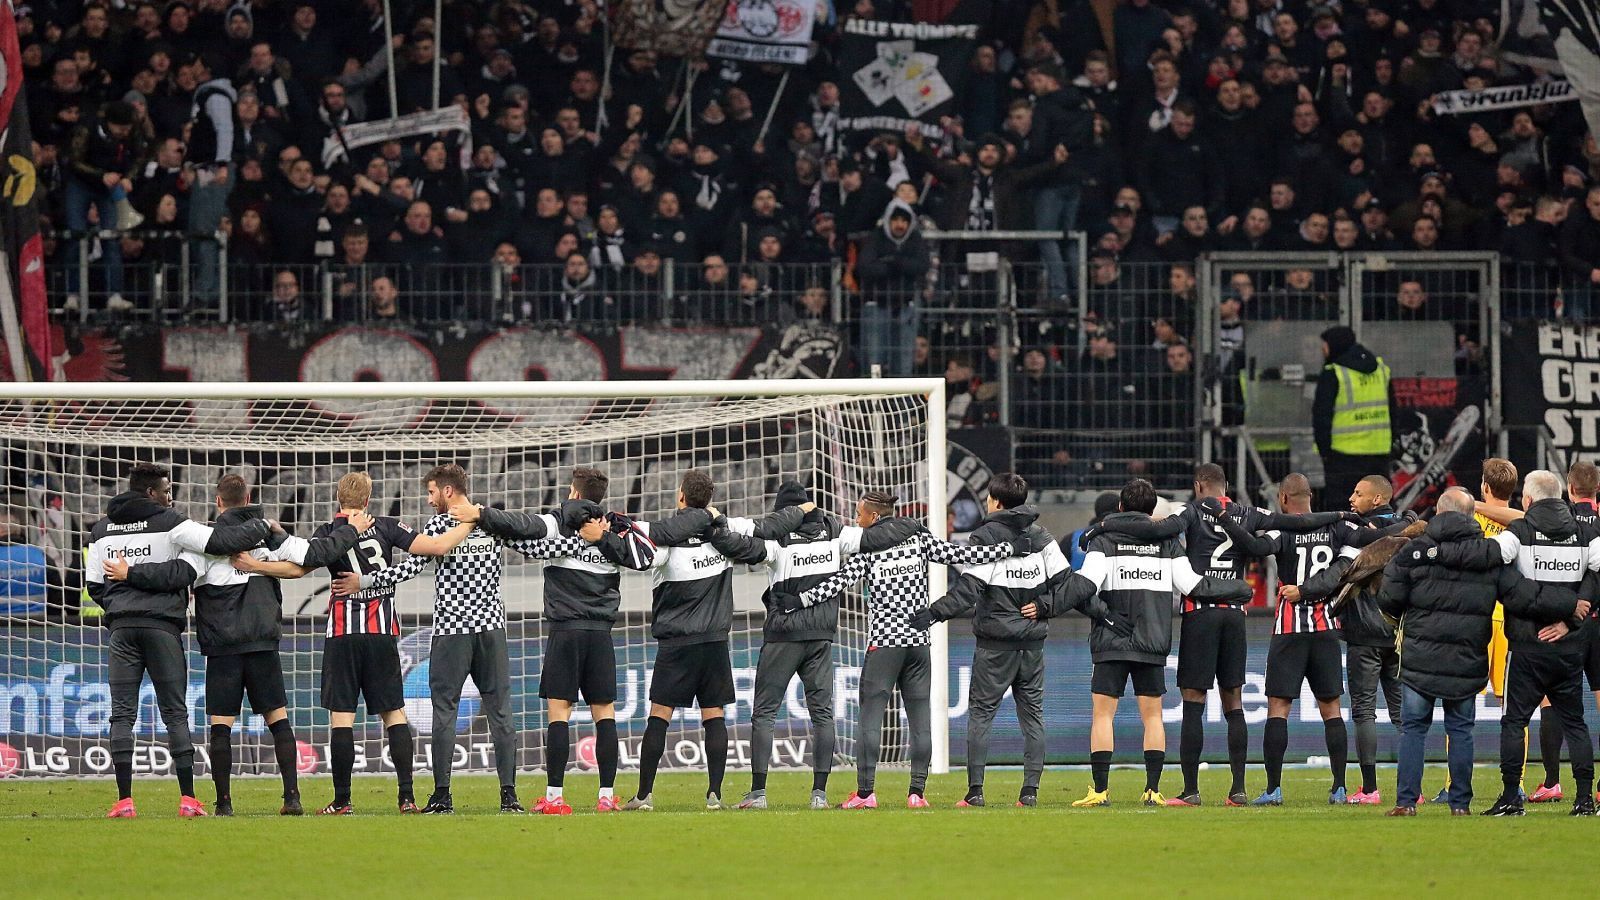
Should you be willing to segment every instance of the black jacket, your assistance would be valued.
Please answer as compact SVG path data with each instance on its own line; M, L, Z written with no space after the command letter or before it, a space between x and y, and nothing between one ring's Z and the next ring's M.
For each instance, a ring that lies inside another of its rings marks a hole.
M765 539L755 536L758 523L747 519L730 520L729 533L714 533L713 543L734 562L767 566L771 585L761 598L767 611L763 629L763 642L834 640L837 634L840 598L838 593L788 614L783 612L777 597L784 594L798 596L834 576L847 558L856 553L884 551L900 542L897 530L881 529L876 532L845 524L814 509L791 531Z
M147 497L130 491L118 495L108 503L106 516L93 526L84 575L90 596L104 611L104 624L113 630L124 627L154 627L180 634L187 624L188 588L195 575L179 581L172 573L146 589L131 581L106 581L102 563L114 557L124 557L134 566L145 563L169 563L187 555L192 573L204 568L204 555L224 556L254 548L270 535L266 521L254 520L235 526L214 529L191 520L169 507L158 505Z
M1579 598L1592 599L1600 592L1600 574L1590 568L1596 550L1592 545L1600 536L1594 527L1576 521L1566 499L1556 498L1534 502L1523 518L1514 522L1494 538L1439 548L1439 564L1461 568L1484 568L1497 563L1513 563L1521 575L1536 584L1540 603L1530 611L1518 611L1507 605L1505 612L1505 633L1513 653L1583 653L1589 640L1582 621L1573 616ZM1556 642L1542 642L1537 635L1543 627L1565 620L1571 629L1568 635Z
M611 530L597 542L572 555L551 558L544 568L543 619L550 623L550 631L571 630L610 631L620 616L620 569L649 570L656 549L641 527L625 517L613 515L609 517ZM564 500L558 515L532 515L485 507L480 512L479 528L491 536L511 540L539 540L555 535L574 536L587 520L603 513L600 507L588 500Z
M141 564L130 568L129 582L149 591L195 583L195 631L203 654L209 657L277 650L281 636L282 596L277 578L243 573L234 568L228 556L205 556L203 568L195 570L190 559L181 558L167 563ZM343 521L326 536L306 542L288 538L277 548L279 556L308 569L325 567L357 545L358 536L354 528ZM224 511L216 518L217 529L265 520L261 506L250 505Z
M1030 505L990 512L968 540L975 545L1011 544L1016 557L966 569L954 582L945 596L931 605L934 620L944 621L973 610L973 630L979 647L987 649L1018 650L1041 650L1048 633L1048 617L1054 609L1065 611L1065 589L1072 569L1052 535L1037 523L1038 509ZM1021 615L1021 608L1032 602L1040 609L1035 619Z
M663 646L726 641L732 624L733 602L731 577L733 561L721 551L732 547L719 547L712 541L712 533L731 534L726 528L715 529L705 509L685 508L659 523L641 523L658 548L653 565L651 635ZM753 534L765 538L787 533L798 527L804 515L798 507L790 507L760 521Z
M1200 577L1193 569L1177 537L1168 537L1153 541L1140 539L1122 530L1124 524L1140 525L1149 521L1148 514L1123 512L1108 515L1101 523L1102 532L1089 541L1083 567L1070 578L1063 604L1064 608L1084 608L1095 621L1089 638L1093 662L1124 661L1145 664L1163 664L1170 652L1174 589L1200 602L1247 603L1252 591L1244 581Z
M1003 165L992 173L993 206L996 230L1023 230L1031 227L1033 204L1028 188L1035 182L1046 179L1059 166L1051 156L1030 165ZM944 198L938 209L936 220L941 230L965 230L968 226L969 211L978 174L976 167L936 157L927 147L912 152L914 157L944 185Z
M903 201L894 200L885 212L881 228L871 233L862 243L856 267L863 300L879 302L896 309L917 303L926 284L926 277L931 264L930 252L913 215L911 229L898 240L890 232L890 212L896 208L910 209Z
M1155 215L1179 217L1191 205L1205 208L1212 222L1220 221L1226 211L1227 183L1222 156L1197 132L1184 139L1179 139L1169 126L1151 137L1145 144L1138 161L1137 181L1145 196L1146 207ZM1181 236L1181 229L1174 237Z
M1067 163L1051 172L1045 180L1055 184L1072 185L1082 183L1085 173L1078 153L1093 142L1094 111L1079 91L1073 86L1064 86L1059 90L1037 97L1034 105L1033 124L1027 155L1017 161L1023 165L1030 165L1051 158L1057 145L1064 145L1070 153Z
M1441 513L1429 525L1425 536L1411 540L1387 565L1377 602L1384 612L1401 623L1401 681L1427 697L1449 699L1470 697L1481 691L1489 675L1489 644L1496 601L1505 603L1508 619L1514 610L1523 616L1534 612L1539 600L1533 584L1497 558L1482 559L1489 564L1478 568L1440 564L1440 550L1448 555L1463 551L1463 544L1483 544L1482 532L1472 517L1460 512Z
M1558 231L1558 251L1562 268L1567 278L1580 284L1588 284L1591 271L1600 267L1600 222L1590 215L1581 207L1568 216Z

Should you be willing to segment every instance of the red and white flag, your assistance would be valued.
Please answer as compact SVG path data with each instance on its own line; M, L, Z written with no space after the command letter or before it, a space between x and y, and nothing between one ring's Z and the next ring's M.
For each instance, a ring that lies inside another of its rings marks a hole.
M14 8L11 0L0 0L0 248L6 263L0 275L0 299L6 307L0 310L0 324L4 324L6 353L12 364L0 377L50 381L52 352L38 209L40 187L32 161L31 134L23 91L23 75Z

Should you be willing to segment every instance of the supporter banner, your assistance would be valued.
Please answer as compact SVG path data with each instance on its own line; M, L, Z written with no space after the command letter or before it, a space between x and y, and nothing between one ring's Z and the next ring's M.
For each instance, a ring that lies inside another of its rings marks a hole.
M1436 497L1447 488L1461 483L1475 490L1480 479L1484 445L1481 410L1482 395L1481 384L1471 379L1399 377L1392 380L1397 415L1393 425L1397 461L1392 476L1396 493L1396 508L1422 510L1431 508Z
M956 113L955 99L964 87L967 70L978 33L978 25L880 22L853 18L845 22L838 50L839 67L850 76L841 79L841 126L847 129L900 131L913 122L923 123L925 132L936 137L942 136L938 118Z
M466 110L454 105L383 120L357 123L340 128L326 138L321 153L324 169L342 159L347 160L349 151L365 146L423 135L458 131L470 134L470 121Z
M803 65L807 61L812 30L817 18L817 0L729 0L716 35L708 46L706 55L749 62Z
M618 0L608 5L610 17L610 39L616 47L632 50L651 50L673 57L701 57L723 17L725 0Z
M1600 328L1564 322L1514 322L1509 337L1502 343L1503 371L1518 374L1512 383L1524 386L1514 394L1508 391L1504 411L1508 426L1543 426L1549 429L1562 471L1576 460L1600 461ZM1524 441L1525 453L1521 459L1543 468L1547 461L1532 458L1531 436L1526 428L1512 432Z
M1013 449L1011 431L1003 426L951 430L947 451L947 481L946 496L954 519L950 524L951 533L969 533L981 523L986 513L985 506L989 483L995 473L1012 470Z
M104 629L82 628L79 645L44 639L41 629L21 626L0 627L0 640L12 647L33 647L35 652L0 658L0 778L110 774L109 697ZM1044 705L1048 760L1057 764L1083 764L1088 758L1090 661L1084 621L1073 618L1053 623L1045 648L1047 696ZM305 774L328 773L327 715L317 707L316 623L298 619L284 645L290 713L300 739L298 769ZM632 625L616 630L618 679L617 715L622 767L637 767L656 644L645 639L644 625ZM543 766L542 704L537 695L543 641L533 618L508 623L514 715L521 728L519 764L526 769ZM750 757L749 726L759 648L759 619L735 631L730 642L737 701L729 707L731 765L745 767ZM410 630L401 640L407 714L419 734L414 764L431 768L431 697L428 691L428 632ZM973 641L967 622L955 621L951 628L949 717L952 763L963 764ZM775 724L775 766L810 766L809 721L799 680L792 682ZM492 746L477 694L469 684L462 701L453 763L458 771L493 772ZM1270 616L1251 617L1243 705L1248 724L1259 729L1266 718L1265 661L1271 630ZM168 776L172 774L165 731L146 686L137 717L135 771ZM1289 718L1289 759L1294 762L1325 754L1324 733L1314 699L1306 692ZM666 768L702 768L705 756L697 710L680 710L667 737ZM241 772L274 773L272 738L259 715L242 716L234 759ZM852 745L858 714L859 667L840 656L835 678L835 719L843 753ZM1022 739L1011 699L1003 700L991 736L990 763L1013 764L1021 761ZM393 773L376 719L357 720L356 772ZM573 762L580 771L595 768L594 732L586 707L573 711ZM191 645L188 691L191 727L204 734L204 662ZM1138 762L1141 727L1136 716L1123 714L1116 721L1118 761ZM1493 697L1478 695L1475 718L1482 724L1497 721L1501 710ZM1163 719L1175 728L1183 716L1177 690L1163 696ZM885 749L892 756L904 753L904 728L886 733ZM1222 709L1214 694L1205 711L1208 727L1221 727ZM1217 763L1226 760L1224 742L1212 740L1206 758ZM1498 751L1491 741L1478 741L1479 760L1493 761ZM202 776L209 769L205 741L198 741L196 762ZM1381 728L1385 756L1394 752L1394 730ZM1166 661L1166 683L1174 683L1176 651ZM1431 756L1442 757L1442 736L1430 743ZM1600 716L1586 709L1591 727L1600 726ZM1387 723L1387 711L1379 706L1379 723Z
M1433 109L1437 114L1454 115L1578 100L1577 92L1571 82L1558 80L1532 84L1493 87L1479 91L1459 90L1440 93L1433 96Z
M135 326L74 331L62 338L70 349L63 368L64 381L194 381L501 380L586 380L823 378L844 375L845 337L832 324L804 323L762 328L697 328L626 327L588 332L462 326L448 331L435 327L375 328L329 324L293 326L173 327Z
M32 138L24 89L24 77L14 9L10 0L0 0L0 303L7 355L12 364L7 377L51 380L52 359L42 246L36 197L43 192L32 161Z
M1566 76L1582 103L1585 117L1592 133L1600 133L1600 18L1592 0L1501 0L1499 51L1509 61Z

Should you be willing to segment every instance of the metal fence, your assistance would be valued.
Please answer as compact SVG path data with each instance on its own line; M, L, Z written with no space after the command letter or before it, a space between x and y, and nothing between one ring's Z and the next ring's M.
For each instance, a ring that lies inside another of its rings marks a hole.
M945 376L950 386L949 425L954 428L1009 427L1017 466L1045 491L1115 488L1131 475L1147 476L1165 490L1184 490L1194 460L1219 459L1264 485L1291 468L1320 473L1310 434L1311 385L1321 367L1319 334L1332 324L1348 324L1403 377L1478 379L1489 429L1500 425L1499 323L1502 309L1517 317L1580 312L1559 272L1504 263L1492 254L1216 253L1189 263L1120 260L1100 252L1089 258L1083 234L1064 236L1073 290L1067 302L1048 295L1044 266L1029 259L1036 234L930 233L931 265L923 275L873 274L858 269L855 256L821 264L736 263L689 264L648 258L617 266L381 263L288 265L253 261L227 247L174 232L144 231L120 235L54 235L48 277L52 297L78 301L63 314L75 319L247 322L334 321L356 323L461 321L584 328L634 325L774 327L808 319L837 325L855 372Z
M225 272L212 268L209 280L202 271L202 258L226 259L226 248L218 241L172 230L141 230L126 232L55 232L46 237L46 255L53 263L46 266L46 289L61 311L85 322L102 314L126 318L227 318L228 289Z
M1322 473L1310 426L1314 384L1322 368L1321 333L1332 325L1350 325L1362 342L1387 361L1395 378L1448 385L1463 404L1481 406L1482 425L1493 431L1500 427L1500 366L1501 264L1494 253L1392 253L1350 254L1215 253L1200 261L1201 293L1216 300L1202 304L1199 351L1205 362L1204 422L1197 455L1227 463L1242 492L1267 489L1263 500L1272 499L1271 486L1289 470L1304 472L1319 484ZM1444 433L1429 436L1443 444Z

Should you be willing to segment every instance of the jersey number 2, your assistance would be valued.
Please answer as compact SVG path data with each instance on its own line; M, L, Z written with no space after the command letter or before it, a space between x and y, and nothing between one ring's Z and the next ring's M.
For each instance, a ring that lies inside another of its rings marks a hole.
M1215 548L1211 556L1211 569L1221 569L1229 565L1223 558L1233 547L1233 542L1222 527L1214 524L1213 528L1221 539L1221 543Z

